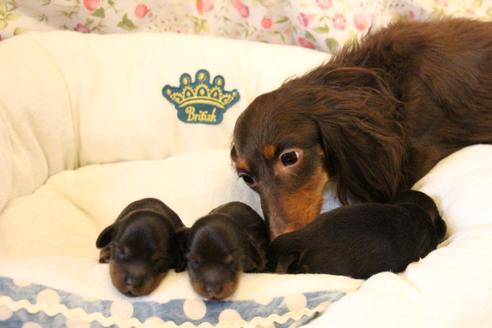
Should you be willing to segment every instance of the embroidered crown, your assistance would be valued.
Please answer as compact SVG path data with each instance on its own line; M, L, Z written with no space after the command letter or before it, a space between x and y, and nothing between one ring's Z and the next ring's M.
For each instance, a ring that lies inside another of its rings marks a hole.
M186 73L180 77L180 87L174 87L167 85L163 88L163 95L179 109L199 104L200 105L210 105L220 109L226 109L234 104L239 98L239 94L237 90L227 91L224 90L224 78L218 74L213 80L213 84L209 82L210 76L207 70L202 69L196 72L195 77L195 81L193 82L190 75Z

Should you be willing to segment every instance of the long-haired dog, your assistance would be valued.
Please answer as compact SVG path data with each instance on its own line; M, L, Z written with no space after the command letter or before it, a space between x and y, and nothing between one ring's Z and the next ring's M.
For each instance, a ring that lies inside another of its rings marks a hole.
M400 194L392 204L369 203L344 206L322 214L306 226L296 231L284 234L273 240L268 249L268 266L271 271L281 273L323 273L350 276L354 278L365 279L374 274L385 271L399 272L404 271L408 264L424 257L435 248L445 235L446 227L433 200L424 193L416 191L408 191Z
M467 145L492 142L492 23L460 19L445 19L431 22L400 22L366 36L359 42L348 44L326 63L301 77L292 79L273 91L257 97L241 115L236 123L231 155L238 173L250 187L259 193L263 211L269 225L271 237L300 228L310 222L319 214L323 200L323 192L328 181L336 182L338 199L346 205L347 200L384 202L392 200L399 191L407 190L441 159Z
M121 292L128 296L142 296L151 293L159 284L169 270L176 267L176 271L184 271L185 263L184 254L181 253L182 248L179 244L178 234L181 235L186 229L178 215L161 201L154 198L145 198L131 203L120 213L115 222L104 229L97 238L96 247L101 248L99 262L104 263L109 263L110 275L113 285Z

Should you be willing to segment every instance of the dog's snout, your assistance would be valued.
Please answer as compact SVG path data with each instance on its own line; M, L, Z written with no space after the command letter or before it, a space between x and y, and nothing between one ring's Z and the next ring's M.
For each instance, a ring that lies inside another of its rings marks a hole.
M304 194L287 194L277 198L262 196L262 207L269 230L270 240L274 239L280 235L300 229L313 220L318 216L321 210L323 199L323 194L319 191L308 197L303 198Z
M220 294L221 293L223 288L221 283L219 282L214 282L212 283L207 283L205 287L205 291L211 296L215 296Z
M133 288L138 288L142 286L144 281L144 277L141 275L127 274L125 281L126 286Z
M218 270L208 270L204 275L203 284L203 288L206 293L211 297L218 296L223 290L223 277L222 279L223 274Z

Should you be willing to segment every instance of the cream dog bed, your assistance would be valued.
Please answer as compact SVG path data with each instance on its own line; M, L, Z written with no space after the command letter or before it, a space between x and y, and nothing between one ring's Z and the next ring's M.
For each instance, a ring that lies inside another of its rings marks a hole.
M275 88L288 77L304 72L327 59L325 54L298 48L175 34L155 35L93 36L61 32L20 36L0 43L0 326L22 327L157 326L289 327L304 324L323 327L489 327L492 323L492 213L487 207L492 201L492 146L480 145L469 147L446 158L415 186L434 197L449 227L449 238L436 250L401 274L381 273L365 281L329 275L298 275L244 274L238 290L228 302L204 302L190 289L186 274L169 274L157 290L147 297L132 299L120 295L111 285L107 266L98 264L95 240L101 229L111 222L126 204L141 197L158 197L175 210L188 225L217 205L230 200L243 200L260 212L258 198L234 174L228 156L232 130L237 116L257 95ZM332 193L327 190L325 210L337 205Z

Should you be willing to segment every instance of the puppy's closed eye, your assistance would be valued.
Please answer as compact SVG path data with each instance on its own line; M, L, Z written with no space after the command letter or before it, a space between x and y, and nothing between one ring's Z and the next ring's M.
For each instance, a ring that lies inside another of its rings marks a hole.
M203 261L202 260L201 258L197 257L187 257L188 261L188 265L192 268L195 268L201 265Z
M124 261L129 259L131 254L130 253L129 249L126 247L115 244L112 245L113 255L113 259L117 261Z

